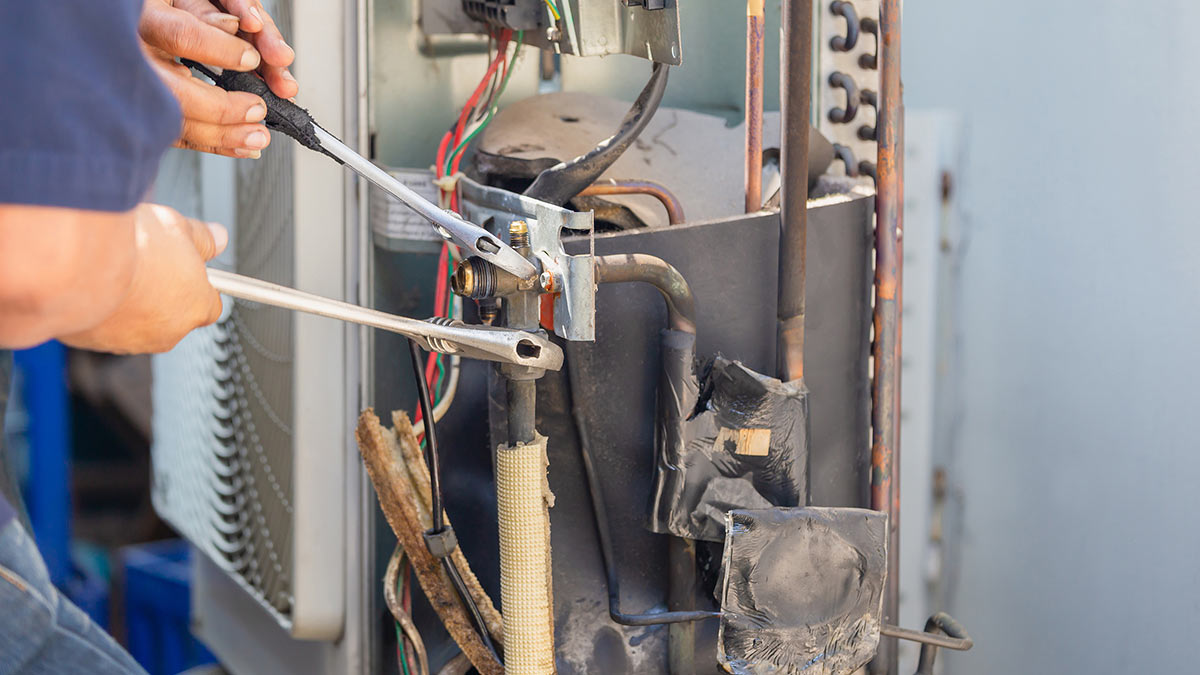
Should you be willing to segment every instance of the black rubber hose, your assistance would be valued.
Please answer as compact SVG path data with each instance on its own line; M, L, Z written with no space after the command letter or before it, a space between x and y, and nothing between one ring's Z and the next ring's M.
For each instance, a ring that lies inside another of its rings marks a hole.
M541 201L560 206L565 204L590 185L629 148L645 128L657 110L663 98L668 80L669 66L655 62L651 77L626 115L616 133L611 137L601 142L589 152L568 162L560 163L541 172L523 194Z

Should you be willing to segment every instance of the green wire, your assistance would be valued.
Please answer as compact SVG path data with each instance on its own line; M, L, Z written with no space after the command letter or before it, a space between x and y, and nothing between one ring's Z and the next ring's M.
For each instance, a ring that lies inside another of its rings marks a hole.
M490 122L497 107L493 106L481 124L465 138L460 143L445 159L444 175L450 175L453 161ZM522 47L523 31L518 31L516 35L517 44L507 71L493 100L498 101L506 89L508 83L515 69L515 63ZM435 360L438 371L438 377L434 386L435 405L445 393L442 388L446 373L443 358L440 354ZM447 265L447 276L453 276L453 265ZM457 299L452 297L449 314L453 314L453 304ZM425 440L422 436L421 447L425 447Z
M398 645L398 656L402 669L403 675L411 675L407 663L407 657L400 623L396 620L395 627ZM402 598L404 583L403 575L398 575L397 580L397 596Z
M556 21L561 20L561 14L553 0L545 0L546 5L549 7L553 16Z
M436 360L438 375L435 385L435 390L441 390L445 374L445 370L442 357ZM439 395L439 402L443 393Z
M395 626L398 643L398 656L402 669L403 675L411 675L408 666L400 624L396 622Z
M447 157L444 170L445 175L450 175L453 159L463 151L475 137L490 123L496 108L493 106L483 121L474 131L461 141ZM498 102L503 94L514 71L516 61L521 49L523 36L523 31L518 31L516 39L517 44L510 64L494 100Z

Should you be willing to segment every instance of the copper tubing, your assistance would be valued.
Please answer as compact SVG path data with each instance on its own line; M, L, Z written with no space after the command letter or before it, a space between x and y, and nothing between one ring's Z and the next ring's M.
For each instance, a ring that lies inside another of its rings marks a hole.
M657 257L645 254L617 254L595 257L595 278L597 283L643 282L655 286L666 300L668 308L668 327L673 330L695 334L695 301L690 287L686 280L674 267Z
M804 372L805 296L809 143L811 100L811 78L812 0L785 0L783 8L780 87L782 111L781 156L781 189L780 212L782 231L780 244L778 306L777 312L779 335L778 373L782 380L791 381L802 379Z
M884 598L883 622L893 624L897 623L899 603L900 412L902 268L903 138L903 108L900 71L901 0L883 0L880 7L879 62L881 84L877 124L876 243L874 328L874 377L872 395L871 508L887 512L889 516L889 534L887 580ZM871 672L894 674L898 670L896 638L882 639L878 657Z
M580 196L601 196L642 194L654 197L660 201L666 210L669 224L675 225L685 222L685 218L682 205L673 193L664 186L658 183L642 180L621 180L610 179L592 184L578 195Z
M764 0L747 0L746 87L745 104L746 112L745 199L745 213L754 213L762 209L762 141L764 74L764 33L765 27Z

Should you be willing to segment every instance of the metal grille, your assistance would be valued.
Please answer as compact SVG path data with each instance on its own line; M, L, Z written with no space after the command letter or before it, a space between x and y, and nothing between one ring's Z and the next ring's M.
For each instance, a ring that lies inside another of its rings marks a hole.
M294 571L293 566L293 402L294 366L293 315L286 311L237 300L217 325L192 333L173 351L156 359L154 397L154 503L160 514L239 582L287 627L291 622ZM285 285L294 286L293 145L287 137L276 134L260 160L236 163L236 224L232 244L237 272ZM265 3L286 35L291 23L291 0Z
M293 355L292 316L289 311L238 300L233 306L228 324L228 379L221 383L230 394L228 418L232 436L228 441L236 452L228 458L225 485L232 495L226 500L240 505L235 517L242 527L227 554L233 572L241 576L264 602L286 616L291 610L292 543ZM291 187L293 146L280 134L260 161L239 163L237 221L246 225L236 232L237 270L245 275L293 286L293 217Z

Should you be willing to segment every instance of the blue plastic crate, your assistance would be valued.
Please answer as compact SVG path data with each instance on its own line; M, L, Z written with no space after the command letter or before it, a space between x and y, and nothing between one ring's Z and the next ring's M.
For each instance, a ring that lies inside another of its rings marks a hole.
M127 632L127 647L136 660L152 675L173 675L193 667L216 662L215 658L190 632L190 547L182 540L168 540L122 549L125 578L125 620Z

